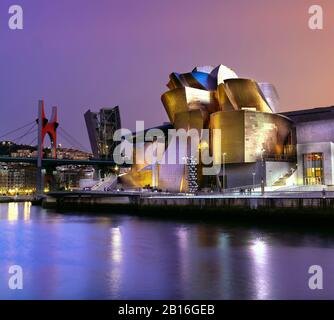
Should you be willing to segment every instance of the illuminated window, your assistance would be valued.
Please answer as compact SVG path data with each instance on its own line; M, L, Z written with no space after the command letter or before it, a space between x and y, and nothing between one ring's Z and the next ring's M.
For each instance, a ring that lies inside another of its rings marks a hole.
M323 174L323 154L321 153L312 153L308 154L304 154L303 156L304 174L304 184L309 185L317 185L322 184L324 183Z

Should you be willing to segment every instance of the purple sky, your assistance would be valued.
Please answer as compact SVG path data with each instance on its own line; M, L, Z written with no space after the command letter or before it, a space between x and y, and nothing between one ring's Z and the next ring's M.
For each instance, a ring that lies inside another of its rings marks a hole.
M196 65L217 65L221 63L233 68L241 76L274 83L281 97L281 111L320 106L334 105L334 90L332 78L334 69L334 0L317 1L299 0L165 0L0 0L0 135L35 118L38 98L44 97L47 106L58 105L61 125L85 145L89 146L83 115L89 107L93 110L103 106L120 105L123 127L134 128L135 120L145 120L147 128L168 120L160 100L161 94L165 91L169 73L190 71ZM308 7L313 4L322 4L325 15L325 30L312 32L308 27ZM8 7L13 4L21 4L24 10L24 31L10 31L7 26L8 20Z

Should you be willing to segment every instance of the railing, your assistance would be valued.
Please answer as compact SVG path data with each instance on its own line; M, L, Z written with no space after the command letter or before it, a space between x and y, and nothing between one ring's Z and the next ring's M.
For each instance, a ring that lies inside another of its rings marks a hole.
M263 157L264 160L267 161L296 161L297 159L297 155L285 154L281 155L271 154L264 154Z
M253 184L255 185L250 185L242 186L231 188L227 188L223 190L223 188L219 193L225 194L223 193L250 193L254 191L254 189L261 188L261 184Z

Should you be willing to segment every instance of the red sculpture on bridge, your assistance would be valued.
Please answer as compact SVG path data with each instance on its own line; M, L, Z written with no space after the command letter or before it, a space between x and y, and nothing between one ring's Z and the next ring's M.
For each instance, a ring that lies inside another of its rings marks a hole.
M45 115L44 100L39 100L39 110L37 122L38 126L38 146L39 158L42 159L43 157L43 151L45 136L48 135L50 139L51 143L52 154L52 158L57 158L56 148L57 150L57 130L58 126L57 111L57 107L53 107L50 122Z

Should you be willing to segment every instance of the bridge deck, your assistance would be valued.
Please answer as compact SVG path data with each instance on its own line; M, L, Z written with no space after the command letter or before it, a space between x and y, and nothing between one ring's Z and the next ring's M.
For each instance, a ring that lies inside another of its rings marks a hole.
M48 166L53 166L74 165L95 166L115 166L116 164L114 161L106 160L93 159L89 160L81 160L59 159L43 159L42 161L42 165L43 167ZM22 158L4 157L0 157L0 162L7 163L25 163L36 164L37 166L37 158ZM125 164L121 166L124 167L130 166Z

